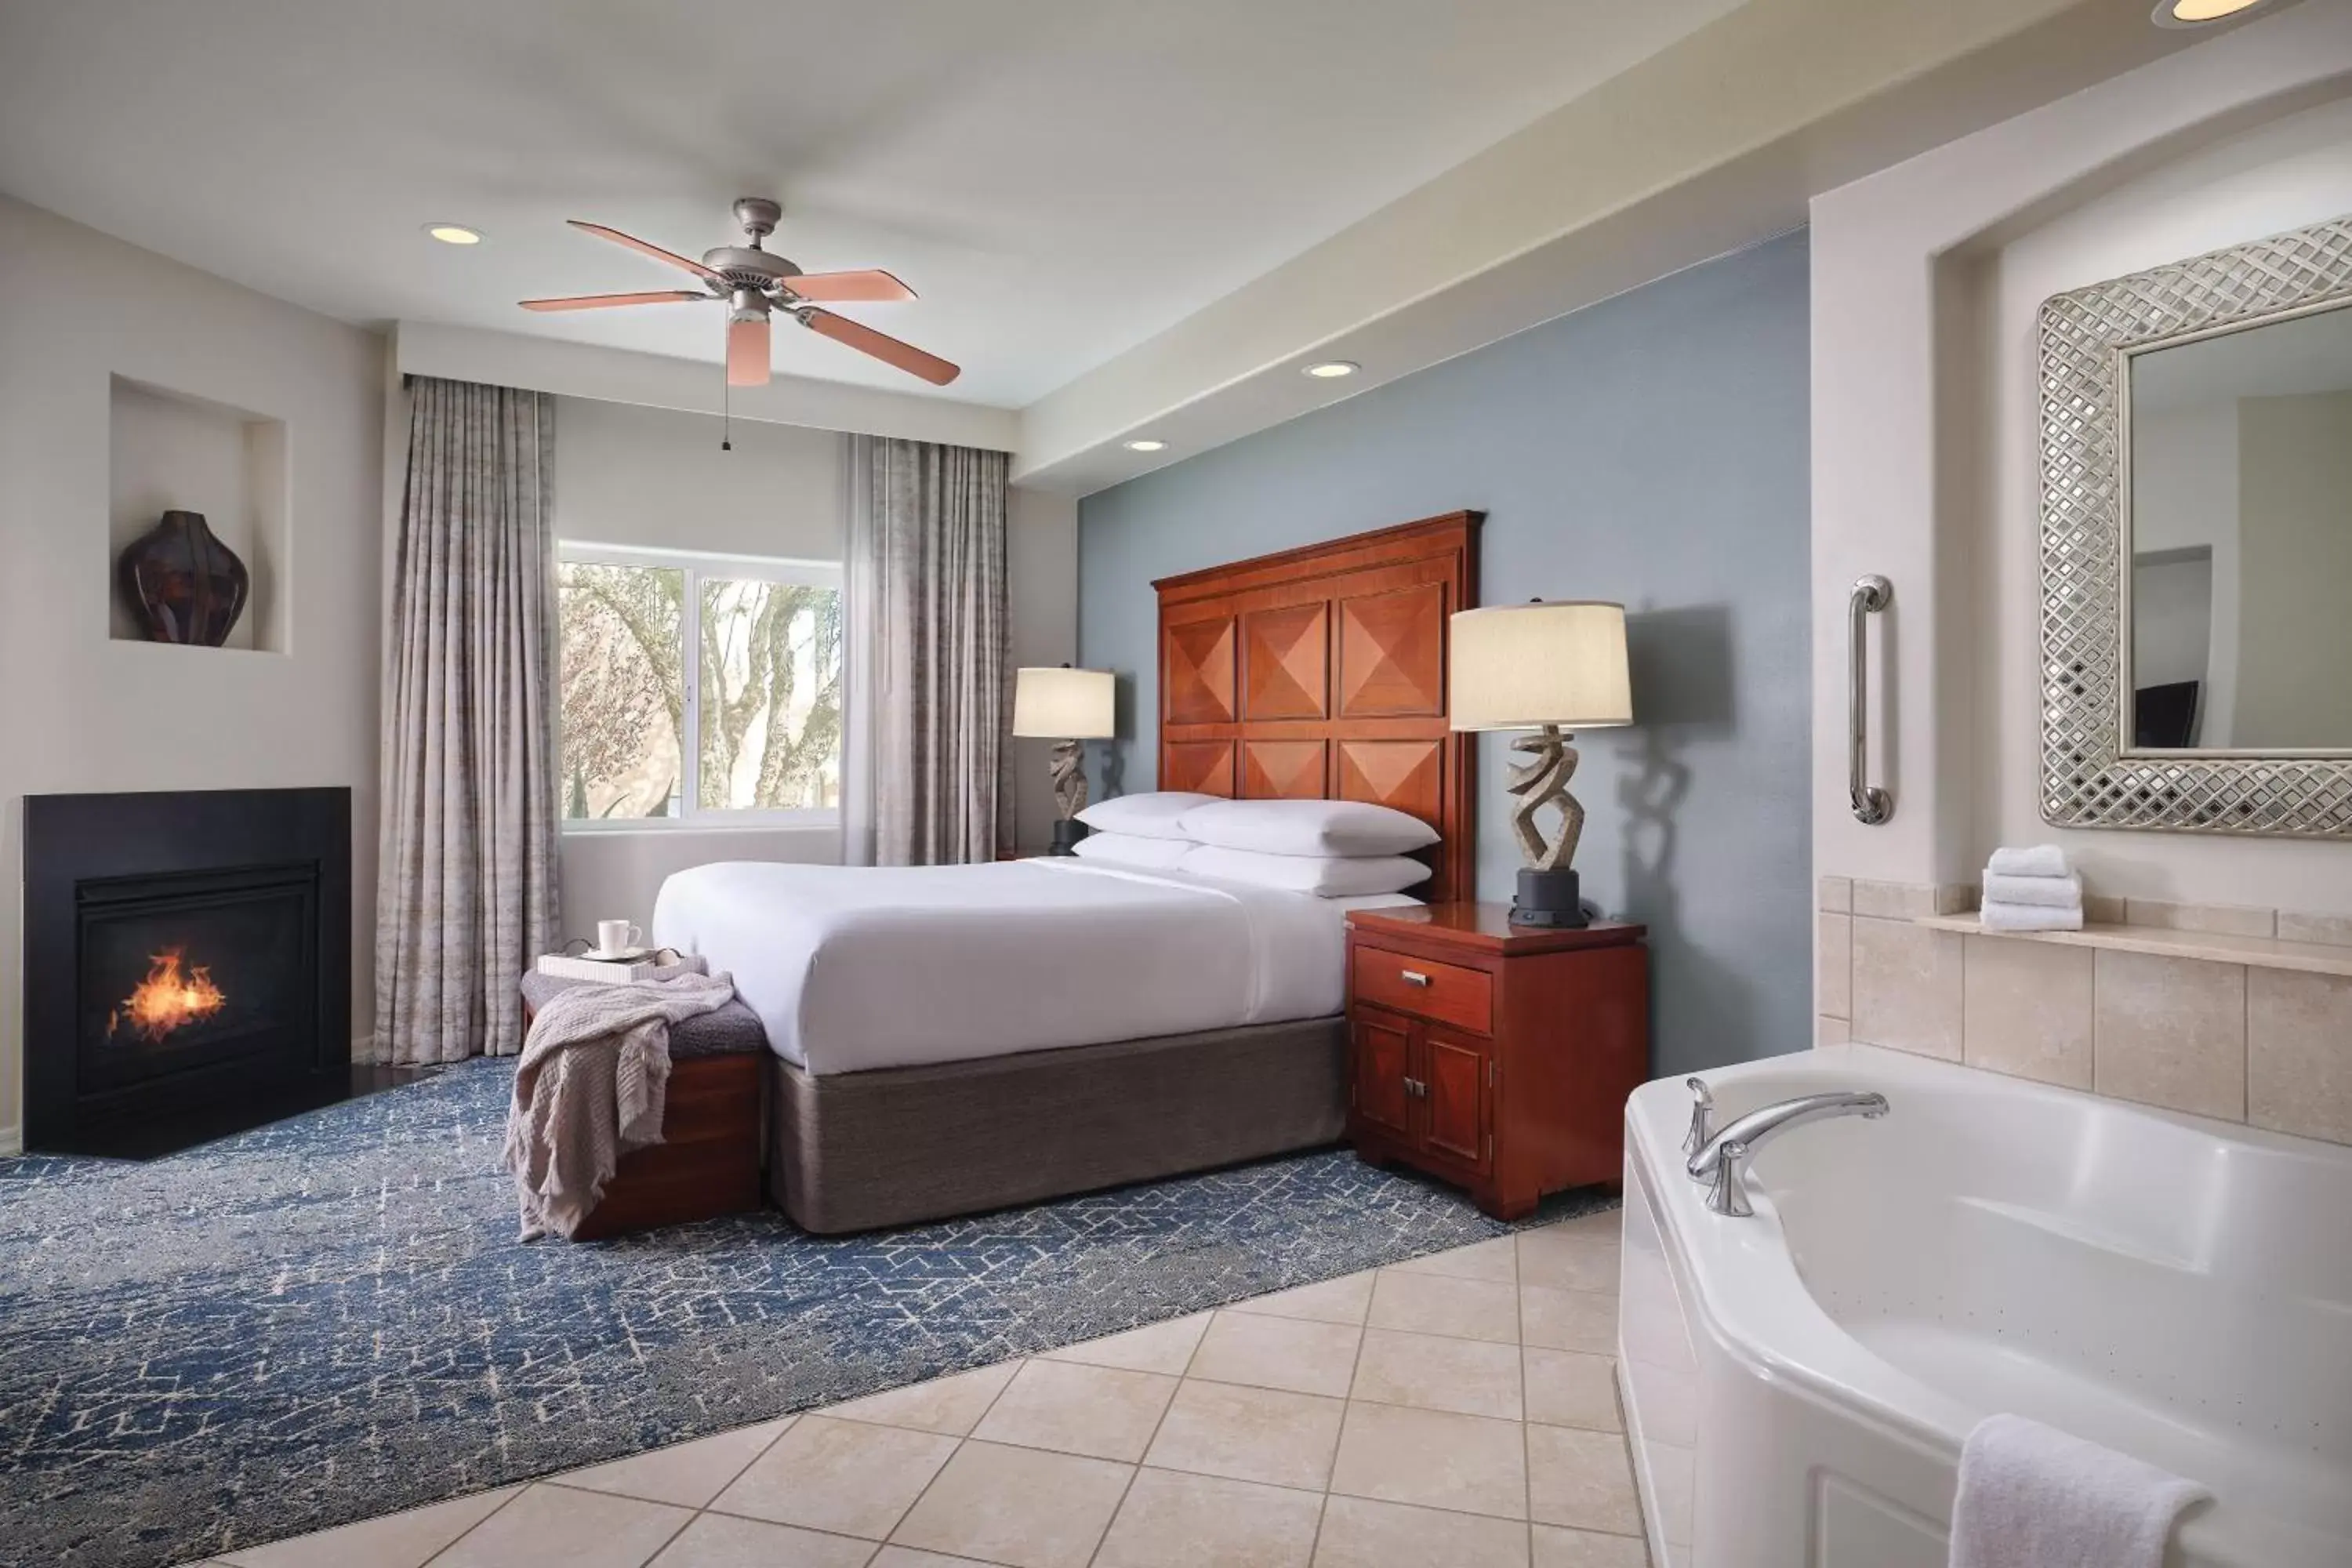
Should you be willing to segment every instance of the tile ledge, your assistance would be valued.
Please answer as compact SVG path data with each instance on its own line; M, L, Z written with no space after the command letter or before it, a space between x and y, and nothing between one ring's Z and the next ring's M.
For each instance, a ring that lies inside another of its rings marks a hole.
M1915 917L1908 922L1929 928L1999 939L2060 944L2352 977L2352 947L2129 924L2088 921L2079 931L2014 932L1985 931L1974 911L1967 914Z

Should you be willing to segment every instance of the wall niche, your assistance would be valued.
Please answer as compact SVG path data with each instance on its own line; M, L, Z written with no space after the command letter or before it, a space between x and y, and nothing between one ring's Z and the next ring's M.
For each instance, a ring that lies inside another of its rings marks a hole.
M118 586L116 564L124 547L153 529L165 511L177 509L203 513L212 532L243 560L251 579L247 603L226 646L232 650L287 651L286 582L289 550L289 447L285 421L193 395L115 375L110 379L110 526L104 587L108 601L110 636L117 641L149 643Z

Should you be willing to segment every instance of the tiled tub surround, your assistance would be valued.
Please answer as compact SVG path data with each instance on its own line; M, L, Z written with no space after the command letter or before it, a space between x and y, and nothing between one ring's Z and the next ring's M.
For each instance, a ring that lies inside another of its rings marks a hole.
M2240 907L2088 897L2085 913L2094 929L2079 937L1983 933L1966 929L1974 889L1821 878L1817 903L1817 1044L1869 1043L2104 1096L2337 1142L2352 1143L2352 919Z
M1715 1215L1682 1166L1689 1100L1678 1079L1645 1084L1630 1101L1620 1313L1624 1407L1658 1568L1944 1568L1960 1442L1983 1415L2013 1411L2197 1479L2218 1500L2188 1519L2167 1562L2183 1568L2337 1568L2352 1560L2352 1247L2339 1217L2352 1199L2352 1150L2122 1103L1875 1047L1847 1046L1748 1062L1706 1074L1723 1116L1832 1088L1883 1092L1887 1115L1807 1123L1754 1152L1748 1217Z
M1209 1563L1275 1568L1644 1568L1645 1556L1613 1380L1619 1214L1611 1211L1124 1332L540 1480L230 1554L228 1568L1181 1568Z

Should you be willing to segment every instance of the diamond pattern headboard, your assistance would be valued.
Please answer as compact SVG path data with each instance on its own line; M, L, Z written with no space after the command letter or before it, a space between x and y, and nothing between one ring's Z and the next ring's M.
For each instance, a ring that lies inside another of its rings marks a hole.
M1475 738L1447 727L1447 642L1450 614L1477 605L1479 512L1460 512L1157 581L1160 608L1159 787L1249 798L1328 798L1371 801L1428 820L1444 837L1429 852L1434 876L1415 892L1434 900L1475 897Z

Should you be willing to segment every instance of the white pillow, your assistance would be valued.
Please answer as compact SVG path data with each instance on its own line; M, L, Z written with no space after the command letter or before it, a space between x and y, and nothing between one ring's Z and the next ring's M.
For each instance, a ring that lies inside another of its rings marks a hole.
M1178 820L1187 810L1217 800L1216 796L1191 792L1146 792L1112 797L1094 804L1076 815L1093 831L1167 839L1185 839L1190 837L1178 827Z
M1266 853L1204 845L1192 847L1178 868L1187 874L1267 887L1324 898L1340 898L1399 892L1431 877L1430 867L1417 860L1398 857L1320 857Z
M1108 865L1150 869L1173 869L1195 846L1183 839L1152 837L1136 834L1091 832L1073 845L1073 854Z
M1183 812L1178 824L1184 835L1202 844L1239 850L1304 857L1400 856L1436 843L1442 835L1427 823L1402 812L1369 803L1317 799L1215 800Z

